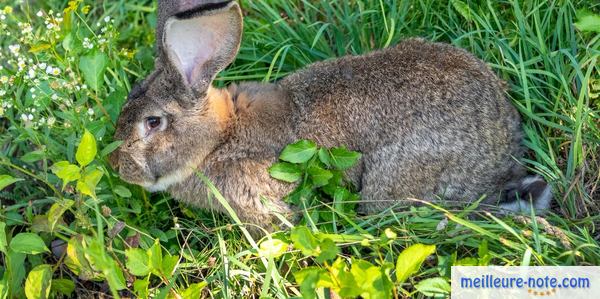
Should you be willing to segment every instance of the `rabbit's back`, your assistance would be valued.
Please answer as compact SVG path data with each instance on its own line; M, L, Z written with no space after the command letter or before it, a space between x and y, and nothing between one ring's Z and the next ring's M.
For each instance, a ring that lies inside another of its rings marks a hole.
M365 154L366 171L378 167L388 173L399 169L416 180L416 173L412 173L412 168L424 177L418 182L399 182L397 177L391 179L390 190L396 186L419 185L419 190L392 192L391 196L429 196L448 186L457 190L457 196L473 196L500 189L513 177L519 177L522 169L513 159L522 155L519 115L504 94L504 85L484 63L467 52L449 45L410 39L391 48L360 56L348 56L333 60L315 63L302 70L283 79L279 84L290 93L291 99L297 107L295 118L297 138L314 139L327 146L346 145ZM366 181L357 174L354 181ZM386 197L378 193L377 198Z

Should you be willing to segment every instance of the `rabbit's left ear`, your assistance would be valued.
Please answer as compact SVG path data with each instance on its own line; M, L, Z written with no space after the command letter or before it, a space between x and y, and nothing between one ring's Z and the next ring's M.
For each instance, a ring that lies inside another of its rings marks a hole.
M233 61L238 51L241 40L242 30L242 15L239 5L234 1L203 5L193 9L178 13L166 21L162 41L163 50L170 68L176 70L180 75L183 85L189 88L196 93L205 93L212 81L217 74Z

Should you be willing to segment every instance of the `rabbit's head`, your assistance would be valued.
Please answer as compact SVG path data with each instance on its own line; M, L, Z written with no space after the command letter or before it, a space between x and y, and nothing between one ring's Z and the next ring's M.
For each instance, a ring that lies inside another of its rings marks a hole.
M142 83L133 88L118 120L115 140L123 140L123 144L110 157L111 164L117 169L124 180L141 185L152 191L160 191L192 174L193 170L214 148L219 142L232 116L233 108L228 93L211 87L212 82L216 74L232 62L239 48L242 31L242 20L241 11L237 3L233 1L204 4L189 10L178 13L164 20L162 37L157 38L159 52L155 69Z

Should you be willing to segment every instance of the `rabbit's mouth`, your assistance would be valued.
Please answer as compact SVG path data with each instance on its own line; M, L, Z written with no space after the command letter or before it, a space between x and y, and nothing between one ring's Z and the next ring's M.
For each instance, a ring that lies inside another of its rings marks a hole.
M190 176L190 173L186 173L185 171L175 171L165 175L157 178L154 183L143 185L145 189L151 192L155 192L166 191L169 187L173 185L181 182Z

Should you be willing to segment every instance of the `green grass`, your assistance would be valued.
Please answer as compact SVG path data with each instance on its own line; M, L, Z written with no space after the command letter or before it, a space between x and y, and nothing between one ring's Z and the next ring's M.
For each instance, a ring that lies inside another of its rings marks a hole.
M181 205L165 194L148 194L139 187L124 184L108 166L103 150L116 146L111 139L115 122L130 86L152 70L155 15L155 2L143 0L72 3L72 11L51 20L60 30L47 27L48 11L61 12L70 5L67 1L52 0L31 2L5 1L0 26L0 46L0 176L0 217L0 297L24 297L25 281L32 268L51 265L52 295L59 297L67 293L73 280L77 297L108 293L126 295L147 290L155 298L199 290L206 282L201 294L220 298L301 296L301 287L294 275L302 269L330 269L333 259L322 262L295 241L303 230L276 233L270 237L290 245L290 250L276 258L259 252L260 242L249 237L233 215L218 215ZM485 61L509 86L508 96L522 115L528 153L522 163L551 183L556 194L552 212L545 217L497 217L474 210L477 203L462 209L426 205L403 211L388 211L368 216L344 215L325 202L307 207L304 223L320 243L329 238L341 249L336 255L348 266L367 261L392 280L394 297L425 296L416 286L429 277L448 281L450 264L543 265L600 265L600 58L600 29L583 31L581 8L598 15L600 6L592 1L514 1L403 1L397 0L241 1L245 16L243 43L236 61L218 77L217 85L244 80L274 81L312 62L350 54L359 54L396 44L403 39L418 36L463 47ZM436 245L436 255L426 258L420 270L403 283L395 280L399 273L393 267L403 249L414 244ZM155 274L138 275L131 272L125 254L147 255L146 248L156 259L158 246L153 246L155 238L161 242L160 258L180 257L169 272L168 266L154 267ZM93 170L104 174L91 195L73 182L64 187L53 165L66 159L88 178ZM41 248L42 253L14 249L10 239L28 231L40 236L44 247L54 247L54 254ZM85 129L92 133L98 144L98 153L85 168L75 156ZM344 221L309 221L320 213L329 213ZM69 241L74 254L66 254L63 243ZM35 63L34 79L25 76ZM55 74L45 72L49 66L61 70ZM328 298L322 288L317 297ZM217 204L225 201L215 192ZM21 179L6 186L10 179ZM131 250L138 245L145 250ZM119 284L122 274L126 282ZM23 58L19 72L19 57Z

